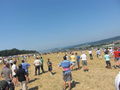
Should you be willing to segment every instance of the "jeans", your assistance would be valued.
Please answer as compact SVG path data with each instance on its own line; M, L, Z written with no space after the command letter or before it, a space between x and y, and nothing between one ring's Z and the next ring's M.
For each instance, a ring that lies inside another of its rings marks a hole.
M43 74L44 72L43 63L40 67L42 71Z
M38 75L40 75L40 66L35 66L35 75L37 75L37 71L38 71Z

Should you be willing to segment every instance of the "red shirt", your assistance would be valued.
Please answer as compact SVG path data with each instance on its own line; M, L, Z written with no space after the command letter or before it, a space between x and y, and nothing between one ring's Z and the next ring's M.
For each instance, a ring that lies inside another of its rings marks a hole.
M116 59L117 58L120 57L120 51L114 51L114 55Z

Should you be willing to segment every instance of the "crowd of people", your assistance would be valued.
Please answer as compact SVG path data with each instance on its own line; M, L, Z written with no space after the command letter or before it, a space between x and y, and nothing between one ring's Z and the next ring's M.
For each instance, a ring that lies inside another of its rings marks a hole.
M1 77L5 80L1 80L0 83L0 90L15 90L15 87L20 84L22 88L22 90L26 90L28 89L27 84L27 82L28 84L30 79L29 74L29 67L31 66L30 64L25 61L27 61L26 57L23 57L21 64L18 65L16 58L15 60L9 59L9 61L5 59L3 60L4 64L3 68L1 72ZM93 56L93 50L88 50L88 52L84 51L81 52L81 55L76 52L71 52L67 53L63 56L63 60L57 65L62 69L63 73L64 86L63 90L66 90L66 86L68 85L69 90L71 90L72 76L72 71L77 70L81 70L82 67L84 72L89 72L88 63L88 59L93 60L94 60L95 56L94 54ZM96 56L99 60L104 57L106 65L105 66L106 68L111 69L112 67L111 62L111 58L115 58L115 65L113 65L113 68L118 69L116 68L120 68L120 49L118 48L112 49L111 47L110 49L106 48L107 49L99 49L95 50L96 52ZM33 64L35 68L35 76L38 75L42 74L40 73L45 73L44 66L44 60L42 56L33 55L34 59L35 59L33 63ZM52 63L49 57L47 62L48 70L52 76L53 74L54 76L53 70ZM118 87L119 86L120 86L120 80L117 80L120 78L120 75L118 75L115 81L116 81L116 88L119 88L115 90L119 90L120 88ZM103 56L102 52L103 50L104 54ZM60 55L56 56L59 57ZM118 82L119 81L119 85L118 83Z

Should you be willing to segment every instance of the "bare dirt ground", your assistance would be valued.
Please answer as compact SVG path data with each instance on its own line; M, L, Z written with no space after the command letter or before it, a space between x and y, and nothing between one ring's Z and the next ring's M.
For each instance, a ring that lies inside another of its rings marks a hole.
M99 59L94 55L94 60L90 60L88 56L88 62L89 72L85 72L81 69L82 70L72 71L72 73L73 79L75 84L74 85L72 89L73 90L115 90L114 84L115 76L118 74L119 70L120 69L113 69L115 68L110 69L106 69L105 67L105 63L104 59ZM38 76L34 76L34 68L33 63L34 59L32 58L28 60L28 64L29 62L31 65L30 69L29 67L30 74L30 78L31 82L28 85L29 90L62 90L63 87L62 72L58 67L58 64L62 61L63 53L59 53L60 57L58 60L57 55L59 54L55 54L43 55L44 61L44 68L46 72L47 70L47 59L50 58L53 64L53 72L56 72L56 74L52 76L49 72L47 72ZM111 62L113 66L114 64L114 59L111 59ZM19 90L20 88L21 87L16 87L16 90ZM80 55L80 52L79 53Z

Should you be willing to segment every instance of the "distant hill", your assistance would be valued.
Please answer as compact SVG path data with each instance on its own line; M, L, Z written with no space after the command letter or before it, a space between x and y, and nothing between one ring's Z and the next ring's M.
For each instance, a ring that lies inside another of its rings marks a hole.
M73 50L84 49L94 47L99 47L103 45L106 45L111 44L115 42L120 40L120 36L118 36L110 38L97 41L93 42L89 42L81 44L70 46L62 48L58 48L51 50L52 52L63 51Z

